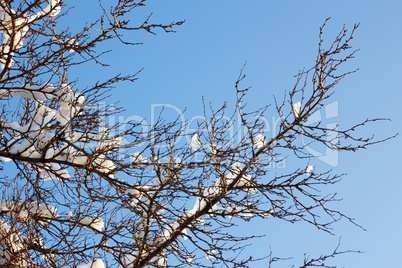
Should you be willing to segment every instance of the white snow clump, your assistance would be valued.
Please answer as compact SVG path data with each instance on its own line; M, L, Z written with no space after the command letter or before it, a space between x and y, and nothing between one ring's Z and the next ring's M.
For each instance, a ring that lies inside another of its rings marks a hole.
M298 119L299 118L299 114L301 110L302 106L300 102L296 102L298 103L293 104L293 111L295 119Z
M194 134L191 139L189 146L189 150L190 149L194 151L198 150L201 146L201 143L199 139L197 134Z
M105 265L103 259L98 259L94 261L90 261L89 263L82 265L78 265L77 268L105 268Z
M265 136L261 134L258 134L254 139L254 145L257 149L262 148L265 144Z
M308 167L307 165L306 172L309 176L310 174L313 170L314 169L313 166L309 165Z
M88 226L100 232L101 232L104 227L104 220L101 218L97 216L93 216L90 218L85 218L80 221L81 224L84 225Z

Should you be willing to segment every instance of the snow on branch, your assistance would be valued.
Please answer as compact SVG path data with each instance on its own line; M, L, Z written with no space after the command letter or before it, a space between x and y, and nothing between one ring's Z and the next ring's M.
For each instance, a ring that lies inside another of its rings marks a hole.
M31 15L27 13L21 14L17 14L6 1L2 0L0 3L0 32L3 36L2 43L0 49L0 65L3 70L12 67L14 63L13 57L14 55L14 51L24 46L23 40L25 39L29 30L31 24L37 20L47 17L54 17L58 15L61 10L61 6L62 0L50 0L46 7L34 15Z
M0 254L0 265L4 265L10 262L15 254L18 253L24 249L24 243L21 237L20 233L12 229L6 222L0 221L0 249L1 247ZM20 265L23 262L19 262Z
M96 151L103 152L94 159L92 159L94 168L99 172L107 174L112 177L112 173L115 166L113 162L104 156L115 151L119 146L122 138L110 136L106 128L99 128L98 133L83 132L71 130L70 126L73 122L81 113L84 107L85 97L81 94L74 93L69 84L62 84L59 88L49 84L45 84L41 86L30 86L18 87L6 90L4 89L0 91L0 96L6 98L21 97L31 99L34 107L25 121L23 125L15 121L11 122L1 119L0 124L4 131L10 137L7 143L0 148L6 155L3 156L11 159L19 156L31 159L54 159L71 166L76 165L83 166L89 164L89 158L79 146L80 143L85 145L85 142L96 142ZM44 180L56 178L67 179L70 177L67 170L61 167L60 163L43 163L42 167L38 167L37 171ZM55 100L60 104L55 109L47 105ZM64 137L64 141L60 143L60 139L56 139L56 134L60 135L61 132Z
M44 204L40 204L36 201L23 202L11 203L4 201L0 202L0 213L6 212L9 216L15 217L22 220L34 219L38 219L38 222L43 225L46 225L50 220L58 218L60 216L55 212L57 212L57 208Z

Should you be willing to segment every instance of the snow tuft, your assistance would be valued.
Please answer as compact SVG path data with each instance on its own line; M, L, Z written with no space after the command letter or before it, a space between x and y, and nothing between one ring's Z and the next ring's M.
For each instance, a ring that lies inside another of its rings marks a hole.
M89 263L82 265L78 265L77 268L105 268L105 265L103 259L97 259L97 260L89 262Z
M81 224L84 225L88 226L100 232L101 232L104 227L104 223L103 219L97 216L93 216L90 218L85 218L80 221Z
M199 139L197 134L194 134L192 137L189 145L189 149L194 150L192 151L196 151L201 147L201 143Z
M295 119L298 119L299 118L299 114L301 110L302 106L300 102L296 102L298 103L293 104L293 111Z

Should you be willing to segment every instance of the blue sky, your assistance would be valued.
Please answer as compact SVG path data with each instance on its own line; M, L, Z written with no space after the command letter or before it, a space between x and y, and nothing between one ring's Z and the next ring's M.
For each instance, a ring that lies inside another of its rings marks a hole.
M339 115L336 120L343 126L350 126L369 117L385 117L393 120L371 125L358 132L365 136L375 135L381 139L401 131L402 39L402 1L266 1L259 0L249 1L226 0L210 1L149 1L148 7L139 10L133 14L133 19L141 19L152 10L154 22L168 22L186 19L186 23L176 29L178 33L168 34L159 31L157 36L141 33L129 33L126 38L134 42L144 42L143 46L125 47L115 43L109 43L112 52L104 57L104 61L113 66L107 69L96 67L72 70L71 77L79 76L79 87L103 78L106 74L129 73L144 68L136 84L123 84L113 91L110 102L120 101L120 105L126 108L125 116L135 115L150 118L152 104L165 103L182 109L187 108L186 116L191 117L202 113L202 97L217 108L225 101L233 104L235 99L234 84L242 66L247 61L246 72L247 78L242 85L253 87L247 98L248 106L257 108L273 102L272 95L283 96L283 92L292 88L298 70L313 65L316 56L319 28L327 17L332 17L324 34L329 42L345 24L350 30L355 22L361 24L352 43L354 49L360 49L355 58L347 64L347 68L361 70L342 81L337 87L333 100L339 102ZM351 254L340 256L333 262L342 267L399 267L402 247L402 204L400 192L402 187L401 136L392 140L355 153L341 153L334 172L347 174L341 183L331 189L344 199L335 206L358 221L368 231L363 231L345 221L333 225L335 237L319 231L303 223L290 224L272 219L242 226L241 232L258 231L269 235L254 244L248 253L262 255L268 252L270 247L275 255L282 257L294 257L294 261L279 264L275 267L286 267L301 260L306 251L314 256L332 251L342 235L341 249L362 250L365 254ZM90 7L89 2L76 4L76 9L71 11L72 16L84 15ZM329 168L324 163L316 162L317 168ZM254 267L266 267L263 261Z

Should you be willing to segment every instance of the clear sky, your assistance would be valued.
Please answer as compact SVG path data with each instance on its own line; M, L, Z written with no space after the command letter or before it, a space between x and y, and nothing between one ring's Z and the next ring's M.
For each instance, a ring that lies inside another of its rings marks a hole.
M229 0L202 1L176 0L155 0L133 14L133 19L141 19L152 10L154 22L168 22L186 19L186 23L176 29L178 33L168 34L159 31L157 36L141 33L131 33L126 37L132 42L143 42L143 46L123 47L119 44L109 43L112 52L103 59L113 67L105 69L94 66L92 70L78 69L70 74L80 76L79 87L100 79L107 74L135 72L144 67L136 84L124 84L113 91L110 102L120 101L120 105L127 108L125 116L136 115L150 119L152 104L165 103L182 109L187 108L186 117L202 114L202 97L218 108L225 100L233 105L235 98L234 84L242 66L247 61L245 86L253 86L247 98L248 106L257 108L273 102L273 95L282 96L284 91L292 88L298 70L313 65L316 56L319 28L327 17L332 17L324 34L329 42L345 24L350 30L354 23L360 23L352 45L359 50L355 59L346 64L349 69L360 68L358 72L348 77L337 86L334 98L339 104L339 116L335 119L341 126L350 126L371 117L390 117L391 122L372 124L359 133L365 136L374 134L381 139L402 131L401 105L402 65L402 1L353 0L330 1L314 0L307 1ZM401 136L392 140L355 153L343 153L339 155L339 164L334 168L334 172L347 174L339 184L331 189L344 199L335 207L355 218L367 231L362 230L345 221L334 225L334 236L319 231L303 223L290 224L272 219L242 225L241 232L251 232L259 228L259 233L267 233L266 237L255 242L247 253L260 256L269 252L270 246L274 255L281 257L294 257L294 261L280 263L275 267L288 267L291 263L298 264L306 251L314 256L334 250L340 236L342 240L341 249L362 250L365 254L351 254L340 256L333 262L342 267L366 268L389 267L401 267L400 254L402 247L402 204L400 191L402 187ZM80 1L70 15L80 18L91 9L89 2L98 1ZM320 169L331 168L324 163L318 161L313 164ZM262 261L254 267L266 267Z

